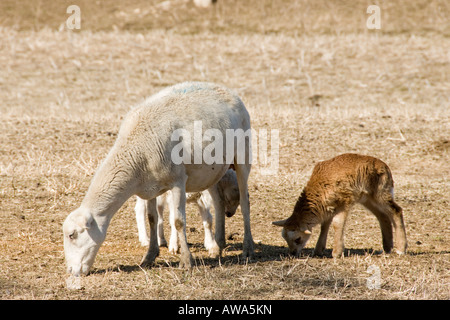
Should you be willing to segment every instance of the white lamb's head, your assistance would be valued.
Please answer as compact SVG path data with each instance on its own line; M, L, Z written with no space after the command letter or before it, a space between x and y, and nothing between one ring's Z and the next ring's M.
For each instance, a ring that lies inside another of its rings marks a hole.
M237 180L236 172L229 168L218 184L218 186L222 193L224 200L225 209L225 213L227 217L232 217L235 213L240 203L240 195L239 188Z
M67 268L67 272L75 276L86 275L93 264L96 255L106 235L106 232L102 232L99 228L96 221L93 219L92 215L82 208L78 208L69 215L64 222L63 226L64 240L64 249Z

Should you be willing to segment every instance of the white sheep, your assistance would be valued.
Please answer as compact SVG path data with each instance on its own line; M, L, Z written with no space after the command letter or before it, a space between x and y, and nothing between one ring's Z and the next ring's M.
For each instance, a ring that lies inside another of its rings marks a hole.
M113 216L126 200L135 195L147 200L147 211L150 227L150 243L148 251L141 262L142 267L151 265L159 254L159 248L157 238L157 227L158 215L156 205L156 197L170 190L172 194L174 211L174 221L181 247L180 267L192 267L192 258L186 238L185 221L186 192L198 192L208 189L211 193L216 192L214 187L232 163L236 171L240 194L240 205L244 223L243 258L251 258L254 253L254 245L251 233L249 200L247 196L248 178L251 168L251 142L250 117L241 99L228 88L214 84L197 82L185 82L162 90L131 110L124 119L114 145L96 172L79 208L69 214L63 225L65 258L68 272L75 276L87 274L106 235L109 224ZM223 214L224 207L219 205L215 208ZM213 159L211 145L215 146Z
M212 228L212 217L210 210L213 203L213 199L208 189L201 192L191 193L187 194L186 203L196 203L202 219L205 234L204 239L204 245L211 256L217 256L220 252L220 248L214 239ZM220 201L224 207L226 216L230 217L234 215L239 205L239 189L235 170L229 169L217 184L217 192L212 195L220 197L215 201ZM179 249L177 233L174 221L174 213L172 195L170 191L157 197L158 225L158 242L159 246L167 246L167 242L164 235L163 221L164 205L168 205L170 213L170 219L171 233L169 245L169 252L175 254ZM149 246L149 240L146 229L145 220L146 200L137 197L135 209L139 240L143 246ZM225 239L224 232L225 234L224 218L216 215L216 234L219 239ZM221 213L217 209L216 212Z

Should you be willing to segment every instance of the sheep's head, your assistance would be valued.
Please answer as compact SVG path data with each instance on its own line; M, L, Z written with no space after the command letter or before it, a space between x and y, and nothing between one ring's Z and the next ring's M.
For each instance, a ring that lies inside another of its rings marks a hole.
M287 220L284 220L272 222L274 225L283 227L282 232L282 236L286 241L288 245L290 254L298 257L301 253L301 251L304 247L309 239L312 233L311 231L311 227L307 225L298 226L294 226L290 225Z
M225 213L227 217L232 217L235 213L240 203L240 199L239 188L235 186L230 186L224 190L224 197Z
M96 255L101 244L105 238L106 234L100 230L93 216L85 210L80 208L71 213L66 219L63 225L64 241L64 249L67 268L67 272L75 276L86 275L93 264Z

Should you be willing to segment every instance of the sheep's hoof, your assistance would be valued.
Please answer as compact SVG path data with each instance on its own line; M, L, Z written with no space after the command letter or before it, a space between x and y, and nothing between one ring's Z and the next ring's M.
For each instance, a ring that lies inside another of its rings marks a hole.
M224 238L222 239L217 239L215 240L217 245L218 245L221 251L226 247L226 242Z
M188 256L183 256L182 254L179 266L182 269L188 269L188 270L192 269L193 263L193 259L191 255L191 254L186 255Z
M319 251L318 249L318 251L314 250L313 255L313 257L322 257L324 256L323 251Z
M332 252L332 256L335 260L336 259L344 258L344 252L340 250L333 250Z
M170 247L169 245L169 253L173 255L175 255L179 253L180 253L180 249L178 248Z
M243 260L247 260L245 261L250 262L254 260L254 253L247 253L243 252L242 256Z
M214 258L215 258L219 257L221 253L221 249L217 244L215 241L209 244L205 243L205 247L208 251L209 257Z
M249 241L245 242L244 240L244 246L242 256L245 259L251 260L254 259L254 245L253 241Z
M155 253L149 253L145 255L141 261L140 266L142 267L149 268L153 265L156 258L159 254L159 252Z
M139 265L142 268L151 268L153 265L154 264L154 260L152 261L148 261L150 260L143 259Z
M208 250L208 253L211 258L216 258L220 257L221 253L221 251L219 247L217 247L219 246L212 248Z
M253 250L249 251L250 250L244 250L242 254L242 258L245 260L250 261L254 260L254 252Z

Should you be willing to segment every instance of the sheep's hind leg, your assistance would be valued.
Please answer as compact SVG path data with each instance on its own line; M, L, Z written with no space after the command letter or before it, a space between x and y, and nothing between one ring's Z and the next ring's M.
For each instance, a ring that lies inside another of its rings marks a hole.
M163 215L164 213L165 195L164 195L157 197L157 202L158 222L158 243L160 247L167 247L167 242L165 238L164 231L164 219Z
M147 253L142 260L140 265L144 267L148 267L152 265L156 258L159 254L159 249L157 232L158 216L156 205L156 199L152 199L147 201L147 212L149 221L150 229L150 243L149 248Z
M395 244L396 252L399 254L406 254L407 245L406 232L403 218L403 214L402 208L395 203L392 199L389 204L390 205L389 209L392 211L392 216L393 226L395 230L395 239L396 243Z
M377 201L369 197L363 204L366 208L370 210L377 218L379 222L382 234L383 249L385 253L390 253L393 247L393 237L392 222L391 217L387 214L385 212L381 207Z
M402 254L406 253L407 244L406 235L402 212L402 208L396 204L390 194L386 196L387 199L380 199L369 201L364 205L368 208L376 215L379 220L382 231L383 241L383 248L386 253L390 253L394 247L393 238L393 227L395 231L395 246L397 254Z
M243 258L254 259L254 244L251 232L250 217L250 205L248 193L248 177L250 173L251 168L251 164L237 164L235 159L234 166L236 170L237 178L239 187L240 197L240 204L244 222L244 233L243 252L242 254Z

